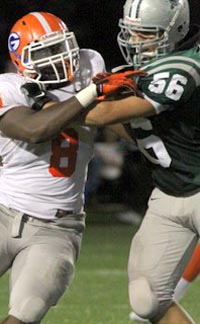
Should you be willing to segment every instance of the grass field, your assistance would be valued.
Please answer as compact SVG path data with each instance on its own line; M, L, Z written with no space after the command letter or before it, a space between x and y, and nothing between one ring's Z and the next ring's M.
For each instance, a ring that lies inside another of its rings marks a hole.
M127 274L126 269L128 253L132 235L136 229L131 225L125 225L113 222L106 224L89 223L85 232L80 258L77 265L75 278L72 285L68 291L60 301L58 305L50 311L42 323L47 324L129 324L134 322L129 321L128 317L130 309L128 301L127 288ZM197 322L197 324L200 324L200 309L199 305L200 287L200 280L196 280L195 284L191 286L182 301ZM5 318L7 311L7 288L8 275L5 275L0 282L0 319Z

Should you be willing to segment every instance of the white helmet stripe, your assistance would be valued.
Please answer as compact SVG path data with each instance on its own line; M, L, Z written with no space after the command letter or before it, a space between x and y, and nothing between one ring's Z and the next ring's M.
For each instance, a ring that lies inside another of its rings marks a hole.
M46 19L39 13L37 12L32 12L31 14L33 15L38 19L45 31L45 33L49 33L53 31L52 30Z
M142 2L144 0L135 0L135 2L134 0L130 9L130 14L129 12L130 17L138 18L139 14L139 10Z

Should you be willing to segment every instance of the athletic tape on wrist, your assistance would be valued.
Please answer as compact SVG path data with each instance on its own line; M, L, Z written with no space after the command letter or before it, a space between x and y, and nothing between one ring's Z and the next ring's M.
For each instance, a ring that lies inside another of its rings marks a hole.
M97 92L96 85L94 84L90 84L89 86L82 90L77 94L75 96L76 98L84 108L86 108L95 100L97 96Z

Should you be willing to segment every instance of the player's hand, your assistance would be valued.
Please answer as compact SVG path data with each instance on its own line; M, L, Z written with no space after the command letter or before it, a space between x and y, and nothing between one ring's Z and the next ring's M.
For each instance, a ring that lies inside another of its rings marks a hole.
M128 90L132 92L134 95L137 94L137 85L136 81L131 77L136 76L143 76L147 73L141 70L129 70L124 72L118 73L98 73L98 74L94 76L93 81L96 85L97 86L98 100L104 100L108 98L109 97L124 91L124 90Z
M26 99L28 105L33 109L37 111L41 110L43 107L47 102L51 101L51 98L49 98L45 90L40 87L40 85L34 82L27 82L20 87L21 91L24 95Z

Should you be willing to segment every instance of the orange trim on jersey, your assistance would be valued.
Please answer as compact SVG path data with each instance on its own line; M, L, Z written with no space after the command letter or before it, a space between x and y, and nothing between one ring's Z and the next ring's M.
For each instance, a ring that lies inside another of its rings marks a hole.
M3 106L3 102L1 96L0 98L0 108L4 107Z
M198 243L189 262L183 274L183 278L189 282L192 282L200 273L200 243Z

